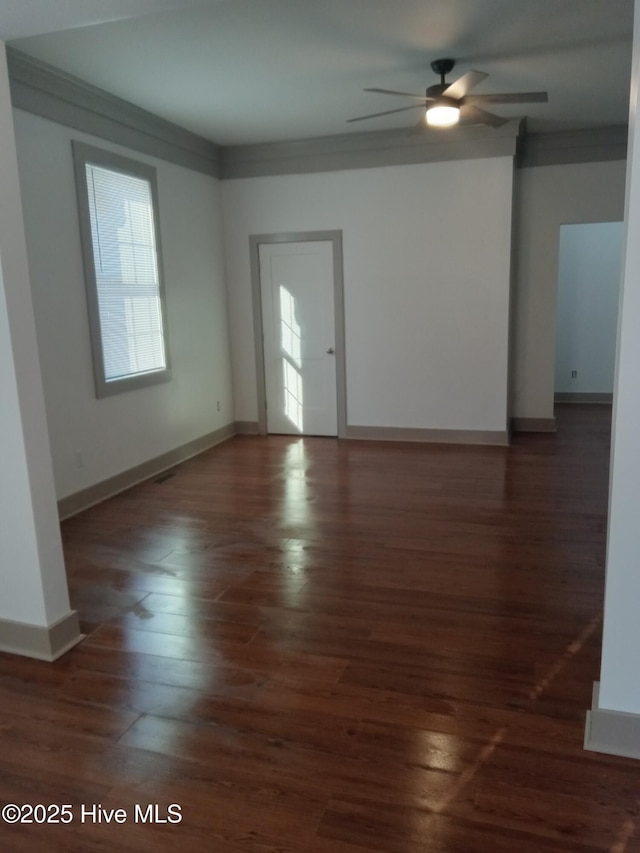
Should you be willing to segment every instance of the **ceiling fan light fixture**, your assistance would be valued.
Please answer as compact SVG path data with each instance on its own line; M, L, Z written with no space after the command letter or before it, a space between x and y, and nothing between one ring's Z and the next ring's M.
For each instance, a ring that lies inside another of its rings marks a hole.
M364 91L409 98L415 102L399 108L348 119L349 122L360 121L402 112L419 107L426 111L416 127L424 123L433 128L450 128L455 126L462 120L465 126L475 124L497 128L509 123L507 119L487 111L480 106L486 104L546 103L548 99L548 92L524 92L469 95L471 91L487 77L486 73L473 70L468 71L452 83L446 81L445 76L452 71L456 63L450 58L431 61L431 69L440 76L440 83L427 87L425 96L394 90L378 88L368 88Z
M436 102L427 106L426 111L426 120L429 125L435 127L451 127L458 123L460 115L460 108L455 104L444 102Z

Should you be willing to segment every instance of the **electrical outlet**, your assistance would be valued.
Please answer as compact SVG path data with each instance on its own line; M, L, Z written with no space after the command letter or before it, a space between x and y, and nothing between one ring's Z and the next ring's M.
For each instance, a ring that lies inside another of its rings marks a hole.
M80 469L84 467L84 462L83 453L81 449L76 449L75 454L75 460L76 468Z
M216 406L218 412L221 411L221 405L220 401L217 401Z
M573 379L577 378L578 373L575 369L571 371L571 378Z

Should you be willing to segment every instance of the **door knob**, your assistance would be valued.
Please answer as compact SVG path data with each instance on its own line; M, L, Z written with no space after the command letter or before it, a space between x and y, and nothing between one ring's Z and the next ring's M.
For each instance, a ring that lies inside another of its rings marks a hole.
M328 347L326 351L327 354L334 354L335 351L333 347Z

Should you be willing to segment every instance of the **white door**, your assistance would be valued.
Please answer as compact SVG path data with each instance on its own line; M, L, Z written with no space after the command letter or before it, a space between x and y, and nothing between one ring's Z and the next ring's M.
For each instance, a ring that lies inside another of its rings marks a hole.
M337 408L333 263L333 247L330 241L260 244L259 249L268 433L337 436Z

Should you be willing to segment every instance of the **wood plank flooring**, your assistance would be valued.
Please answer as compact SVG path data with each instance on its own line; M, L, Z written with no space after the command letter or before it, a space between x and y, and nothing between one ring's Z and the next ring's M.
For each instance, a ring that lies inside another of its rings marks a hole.
M62 524L72 604L79 610L88 639L54 665L0 654L0 803L72 805L70 824L0 825L0 851L216 851L234 853L632 853L640 850L640 763L583 751L584 716L599 669L605 550L610 410L606 407L560 406L557 435L516 435L510 449L347 442L316 438L240 437ZM181 823L136 823L136 806L156 805L166 822L170 803L181 805ZM81 821L82 805L125 809L126 823Z

